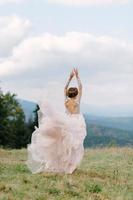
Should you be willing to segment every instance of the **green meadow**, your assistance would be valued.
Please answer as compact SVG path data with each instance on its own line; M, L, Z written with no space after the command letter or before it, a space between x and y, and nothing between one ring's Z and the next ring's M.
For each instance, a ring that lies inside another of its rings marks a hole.
M133 148L123 148L111 147L113 148L93 149L86 149L84 157L80 165L77 169L73 174L64 174L48 173L32 174L30 172L25 164L27 157L27 153L26 149L16 150L10 150L0 149L0 200L70 200L76 200L80 199L87 200L133 200Z

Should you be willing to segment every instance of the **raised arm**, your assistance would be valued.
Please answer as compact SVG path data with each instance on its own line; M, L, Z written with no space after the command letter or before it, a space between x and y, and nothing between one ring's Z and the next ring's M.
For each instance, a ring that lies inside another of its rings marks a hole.
M81 99L82 93L82 85L79 75L78 71L75 67L74 69L74 72L77 80L79 93L78 92L79 101Z
M67 90L70 83L74 75L74 74L73 70L70 74L69 78L64 89L64 93L66 99L67 97Z

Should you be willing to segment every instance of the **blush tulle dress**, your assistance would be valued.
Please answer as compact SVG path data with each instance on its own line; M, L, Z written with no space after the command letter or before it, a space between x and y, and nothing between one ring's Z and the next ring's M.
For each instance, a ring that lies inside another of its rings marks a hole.
M77 167L80 163L83 157L84 153L84 148L83 144L86 134L86 126L83 114L79 113L80 114L71 114L67 112L61 112L46 101L39 104L40 109L38 112L38 116L39 128L35 127L35 131L32 134L31 140L31 144L27 145L28 158L26 163L30 171L34 174L42 172L53 172L71 174Z

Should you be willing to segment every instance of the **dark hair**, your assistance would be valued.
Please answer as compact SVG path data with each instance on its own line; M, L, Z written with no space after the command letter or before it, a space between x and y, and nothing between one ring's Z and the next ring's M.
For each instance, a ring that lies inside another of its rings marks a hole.
M78 89L75 87L70 87L67 91L67 96L70 98L72 98L78 95Z

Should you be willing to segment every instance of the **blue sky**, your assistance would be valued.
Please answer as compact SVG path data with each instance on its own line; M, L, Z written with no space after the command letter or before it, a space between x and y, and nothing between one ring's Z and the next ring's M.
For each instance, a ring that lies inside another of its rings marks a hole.
M63 102L63 88L70 71L73 67L78 66L83 84L84 90L82 101L87 104L97 106L128 105L133 106L133 91L132 87L133 83L132 77L133 73L133 28L132 24L133 14L133 2L129 0L115 0L103 0L96 1L88 0L79 0L75 1L69 0L69 5L67 5L65 0L53 0L51 3L50 0L20 0L0 0L0 41L1 45L0 56L0 77L2 89L5 91L9 90L16 93L21 98L34 101L39 101L47 90L50 96ZM95 2L95 6L91 4ZM57 94L53 94L55 90Z
M133 11L133 3L131 2L124 5L114 5L106 6L108 5L96 6L64 6L64 5L48 3L48 1L44 0L38 0L40 1L34 0L29 0L19 4L6 4L0 7L0 11L1 15L9 15L16 14L23 17L27 18L31 20L33 24L35 33L50 32L60 34L70 31L74 30L75 31L90 32L99 35L99 34L108 35L112 35L114 36L132 40L133 28L132 24L133 14L132 9Z

